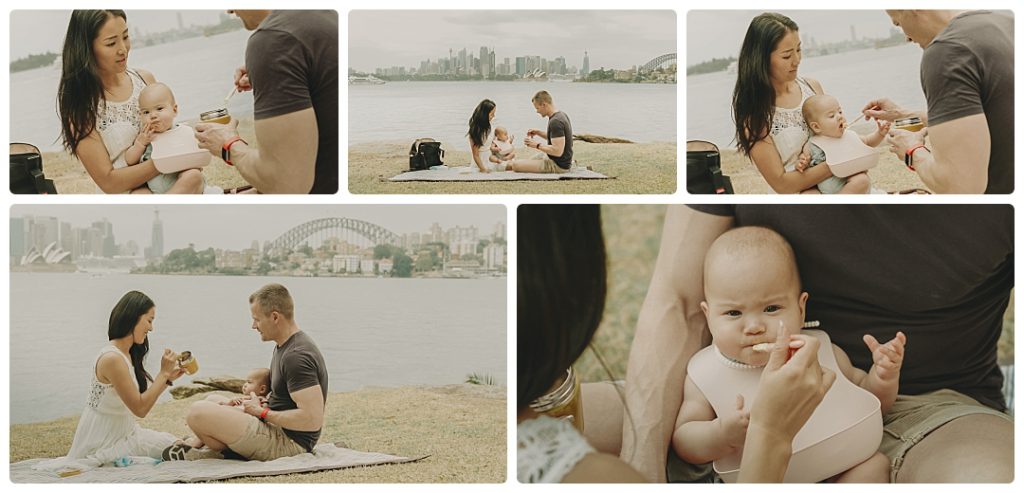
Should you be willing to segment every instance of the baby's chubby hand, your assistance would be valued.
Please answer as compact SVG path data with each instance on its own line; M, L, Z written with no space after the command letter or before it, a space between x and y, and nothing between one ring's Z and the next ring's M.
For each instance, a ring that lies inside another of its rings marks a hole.
M148 122L144 124L135 140L135 144L142 146L147 146L152 142L154 133L154 126L152 122Z
M797 164L795 169L799 172L803 173L809 166L811 158L810 154L807 152L802 152L799 156Z
M719 417L717 421L719 425L721 432L724 436L727 444L734 449L739 449L743 447L750 419L750 412L744 410L744 400L742 395L737 394L736 399L736 413L730 415L725 417Z
M897 332L896 336L891 340L883 344L879 343L874 337L869 334L864 335L863 340L872 353L873 365L871 370L875 373L877 377L883 380L898 380L904 356L904 349L906 342L906 336L901 332Z
M892 125L892 121L882 120L877 120L876 118L875 122L877 127L876 133L883 135L887 135Z

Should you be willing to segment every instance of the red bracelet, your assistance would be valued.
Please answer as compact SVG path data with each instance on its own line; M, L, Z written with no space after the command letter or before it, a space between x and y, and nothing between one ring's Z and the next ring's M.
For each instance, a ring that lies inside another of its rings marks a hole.
M905 155L905 163L908 168L913 171L916 171L912 163L912 159L913 153L919 149L923 148L926 150L931 151L923 144L918 144L907 151Z
M270 407L265 407L261 413L259 417L260 421L264 421L265 423L266 417L270 411Z
M240 141L247 144L241 137L236 135L225 142L222 147L222 158L226 164L234 166L230 158L230 149L233 144Z

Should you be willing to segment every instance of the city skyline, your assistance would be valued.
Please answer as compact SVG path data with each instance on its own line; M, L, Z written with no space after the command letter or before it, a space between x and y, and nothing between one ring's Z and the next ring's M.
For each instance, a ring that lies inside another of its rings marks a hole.
M453 206L449 205L287 206L276 205L212 206L171 205L165 206L90 206L19 205L12 208L11 219L28 216L52 217L75 228L86 228L98 222L107 221L113 225L113 234L119 246L133 242L142 250L151 246L153 231L154 210L158 210L163 227L163 254L193 244L197 250L208 248L238 250L250 248L253 242L272 241L290 229L305 222L325 217L346 217L374 223L398 235L428 232L434 223L444 230L456 227L476 227L482 237L491 235L499 223L507 227L504 205L475 205Z
M552 60L563 56L568 66L581 67L584 51L590 52L590 68L626 68L643 63L657 56L677 52L675 16L674 11L351 11L349 19L349 68L370 74L378 67L419 67L421 62L464 49L471 53L483 45L494 51L498 60L520 56L538 56ZM381 32L387 32L388 36L380 37Z
M32 54L40 54L48 52L61 53L64 39L71 14L71 10L13 10L10 15L10 60L13 61ZM217 24L225 10L189 10L171 11L125 10L128 27L132 34L139 32L148 33L159 32L179 28L179 23L184 26Z
M751 19L765 11L755 10L692 10L687 15L686 67L717 58L737 57ZM830 43L850 40L851 36L861 38L887 38L894 26L884 10L781 10L773 11L787 16L798 25L801 41L806 45L813 39L818 43Z

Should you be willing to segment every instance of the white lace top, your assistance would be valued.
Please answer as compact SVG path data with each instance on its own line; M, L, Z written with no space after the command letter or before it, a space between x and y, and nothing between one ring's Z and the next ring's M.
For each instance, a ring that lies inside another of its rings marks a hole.
M770 134L774 141L775 146L781 158L786 172L794 171L801 151L809 136L809 130L803 117L801 109L804 101L816 93L804 78L796 78L801 91L801 103L794 108L775 107Z
M139 94L146 84L139 74L133 70L128 70L127 73L133 85L132 94L127 100L121 102L105 100L101 101L97 109L97 127L114 168L119 169L127 166L124 156L124 151L132 145L141 128L141 121L139 111Z
M587 455L594 452L593 447L587 443L583 436L567 421L543 416L521 422L517 427L517 477L520 483L557 483Z

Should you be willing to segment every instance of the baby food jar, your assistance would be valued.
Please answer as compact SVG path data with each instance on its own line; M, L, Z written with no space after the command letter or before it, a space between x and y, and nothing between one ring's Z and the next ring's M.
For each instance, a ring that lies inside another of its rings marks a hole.
M916 132L922 129L924 125L921 119L917 117L911 117L909 118L899 119L895 120L893 124L894 128L907 131Z
M183 369L190 375L195 374L198 370L198 363L190 351L183 351L179 356L179 366Z
M225 124L229 123L231 118L226 107L213 110L204 112L200 114L200 120L204 123L214 123Z
M556 418L568 420L576 429L582 433L584 428L584 422L582 412L582 401L579 380L573 368L569 367L564 378L557 383L551 391L530 403L530 407L536 412Z

